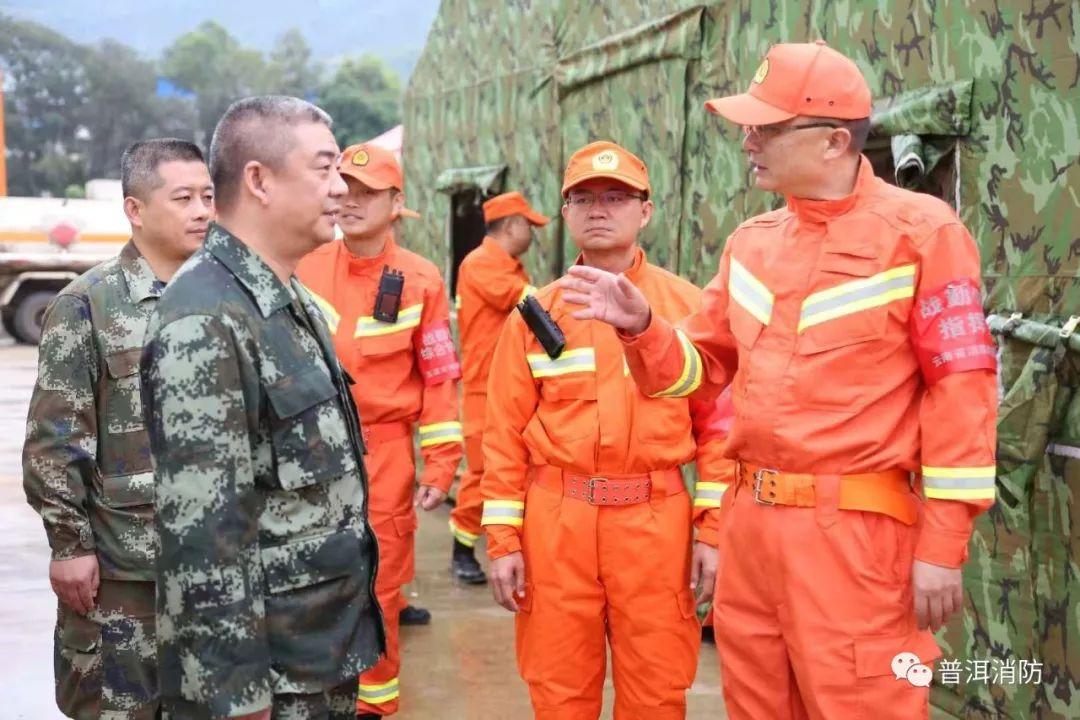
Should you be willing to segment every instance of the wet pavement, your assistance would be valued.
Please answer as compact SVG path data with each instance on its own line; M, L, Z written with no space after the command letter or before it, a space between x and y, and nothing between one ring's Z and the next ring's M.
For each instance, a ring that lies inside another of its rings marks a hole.
M407 593L410 601L433 611L432 625L402 629L401 720L517 720L531 717L527 691L515 668L512 615L495 605L488 588L456 585L449 576L450 537L447 530L448 509L444 507L422 515L417 546L417 576ZM61 717L53 702L52 665L52 630L56 602L47 581L48 548L39 519L26 504L21 485L20 456L27 408L36 372L36 348L14 345L8 337L0 335L0 529L0 686L0 717L15 720L50 720ZM697 680L688 696L688 718L717 720L726 717L720 693L718 664L713 644L702 646ZM609 673L603 718L611 718L612 693Z

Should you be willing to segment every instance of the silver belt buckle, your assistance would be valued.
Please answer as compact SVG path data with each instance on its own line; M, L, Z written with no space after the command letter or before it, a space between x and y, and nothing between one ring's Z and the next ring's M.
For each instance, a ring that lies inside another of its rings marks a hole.
M594 496L595 487L597 482L606 482L606 478L595 476L588 479L586 494L586 499L589 504L595 505Z
M753 487L754 493L754 501L759 504L771 506L777 503L761 498L762 485L765 479L764 474L779 475L778 471L773 469L760 469L754 472L754 483Z

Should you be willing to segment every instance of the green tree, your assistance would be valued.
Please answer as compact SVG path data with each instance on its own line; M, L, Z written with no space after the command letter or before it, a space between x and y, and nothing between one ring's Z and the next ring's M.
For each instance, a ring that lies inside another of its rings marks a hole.
M84 49L61 35L41 25L0 15L0 61L5 77L5 123L8 158L9 192L14 195L34 196L46 193L61 195L68 184L85 182L85 168L76 151L75 133L78 129L86 99L86 77L84 65Z
M335 118L334 133L341 146L365 140L386 131L400 122L401 112L401 85L396 75L380 58L367 55L359 58L346 58L320 90L317 103Z
M229 105L239 98L269 92L271 84L271 77L264 58L258 51L242 47L222 25L212 21L206 21L193 30L177 38L163 53L161 68L165 76L196 95L197 139L205 145L209 143L215 125Z
M277 39L269 54L268 75L271 91L279 94L290 95L310 100L314 98L317 92L322 71L321 64L312 61L310 47L299 30L293 27Z
M86 98L81 114L83 126L87 131L86 153L90 177L118 177L120 155L130 142L149 137L178 136L190 139L195 135L194 104L174 99L164 99L156 97L156 71L153 63L140 58L133 49L115 41L107 40L98 45L87 49L85 62Z

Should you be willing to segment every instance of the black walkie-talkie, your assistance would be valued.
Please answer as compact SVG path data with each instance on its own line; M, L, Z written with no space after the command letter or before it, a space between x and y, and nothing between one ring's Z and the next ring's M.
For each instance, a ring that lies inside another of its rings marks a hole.
M528 295L517 307L529 328L539 341L550 358L555 359L559 357L565 348L565 336L561 329L546 310L539 303L534 296Z
M377 320L388 323L396 323L401 304L404 282L404 276L402 272L393 269L388 266L384 266L379 285L373 316Z

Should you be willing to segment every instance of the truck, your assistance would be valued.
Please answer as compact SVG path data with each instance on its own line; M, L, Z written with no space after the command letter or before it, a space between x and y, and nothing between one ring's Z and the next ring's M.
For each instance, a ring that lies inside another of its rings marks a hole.
M54 296L69 283L95 265L116 255L129 237L129 227L123 210L119 181L93 180L87 183L87 199L0 197L0 324L17 342L35 344L39 343L45 311Z

